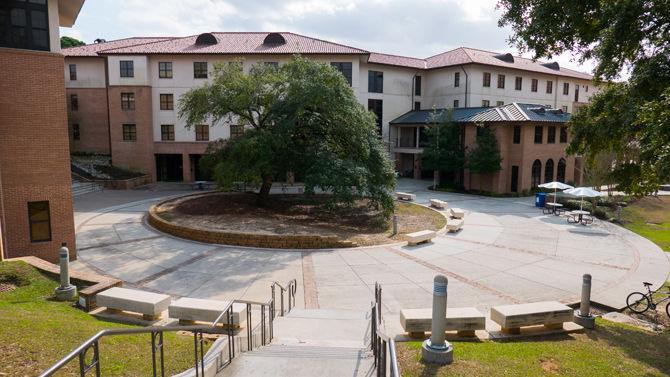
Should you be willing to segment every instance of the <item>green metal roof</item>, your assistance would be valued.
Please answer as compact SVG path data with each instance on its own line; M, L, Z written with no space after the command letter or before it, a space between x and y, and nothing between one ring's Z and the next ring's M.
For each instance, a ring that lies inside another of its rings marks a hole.
M417 110L410 111L391 121L390 124L424 124L439 123L444 121L450 116L453 121L458 122L507 122L511 121L520 122L526 121L535 122L551 122L566 123L570 118L570 113L565 113L559 109L552 109L548 106L532 104L513 103L496 107L476 107L445 109Z

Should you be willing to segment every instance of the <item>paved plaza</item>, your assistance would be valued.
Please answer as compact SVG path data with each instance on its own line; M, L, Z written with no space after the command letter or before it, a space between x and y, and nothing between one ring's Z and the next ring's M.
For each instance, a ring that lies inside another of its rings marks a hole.
M75 199L78 255L74 268L90 269L125 280L126 285L173 295L201 298L267 300L271 281L285 282L296 277L299 286L297 296L298 306L307 308L367 310L373 297L375 281L383 285L385 311L397 314L401 308L430 307L432 293L432 281L435 274L445 274L449 279L449 307L474 306L486 313L492 305L545 300L556 300L566 303L577 302L580 293L581 275L589 272L593 277L593 301L617 308L624 307L627 293L642 289L642 281L649 281L658 286L668 279L670 264L666 253L651 242L621 227L597 220L590 226L568 224L564 218L548 215L533 207L533 198L492 198L450 193L438 193L427 191L428 181L400 180L398 189L416 194L418 203L427 205L429 198L439 198L466 210L465 225L460 233L440 235L432 243L411 247L396 245L350 249L320 250L273 250L206 244L178 239L151 229L142 221L150 206L167 197L187 193L174 191L150 191L104 192L85 195Z

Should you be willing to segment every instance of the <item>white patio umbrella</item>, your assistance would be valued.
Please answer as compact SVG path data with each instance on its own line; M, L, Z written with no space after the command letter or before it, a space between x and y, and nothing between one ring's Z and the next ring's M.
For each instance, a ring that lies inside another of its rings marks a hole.
M548 183L542 184L541 183L538 187L550 189L554 189L554 204L556 204L556 193L558 189L563 190L569 189L573 189L574 187L561 182L554 181Z
M578 187L564 191L565 193L573 196L577 196L581 197L580 206L580 210L582 210L583 204L583 197L598 197L606 195L601 192L592 189L588 187Z

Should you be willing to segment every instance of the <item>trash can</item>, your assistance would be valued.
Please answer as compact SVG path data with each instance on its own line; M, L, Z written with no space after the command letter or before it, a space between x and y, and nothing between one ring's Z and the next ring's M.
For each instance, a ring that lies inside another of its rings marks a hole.
M541 192L537 192L535 196L535 205L537 208L541 208L545 206L546 200L546 193Z

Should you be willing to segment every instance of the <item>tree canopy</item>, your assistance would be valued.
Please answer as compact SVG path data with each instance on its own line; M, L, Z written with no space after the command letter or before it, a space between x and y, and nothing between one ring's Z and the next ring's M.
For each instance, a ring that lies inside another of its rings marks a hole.
M211 144L208 164L212 166L215 179L221 188L229 188L237 181L260 184L259 205L267 200L272 182L291 171L303 179L308 195L319 188L332 193L331 197L335 202L347 204L361 198L369 198L372 205L392 212L393 202L390 192L395 184L394 169L376 129L375 116L362 107L344 77L331 66L297 56L279 67L259 63L245 73L241 63L222 63L215 66L212 81L185 93L180 99L179 113L189 127L203 123L244 125L243 135Z
M85 45L86 43L82 41L72 37L67 36L63 36L60 38L60 42L61 48L73 47Z
M452 176L459 172L463 169L465 162L465 151L461 141L461 132L460 127L456 122L452 121L451 113L447 113L443 121L431 127L427 131L428 142L423 152L421 160L424 168L438 171L446 173ZM437 114L433 114L433 119L437 119Z
M476 146L467 153L467 168L473 173L486 174L494 173L501 170L501 165L502 159L495 134L491 129L482 125L477 125L478 128L476 142Z
M587 164L593 164L598 157L604 155L614 155L611 174L621 190L641 196L657 190L660 184L670 180L670 119L667 115L670 102L670 2L663 0L636 1L566 0L560 2L545 0L500 0L497 5L504 12L499 22L501 26L510 25L514 33L510 40L523 50L533 51L536 58L548 57L565 52L574 52L582 62L589 58L595 61L595 79L600 85L599 92L592 97L590 103L579 110L570 121L570 130L573 136L567 152L585 155ZM611 82L625 69L631 72L628 82Z

